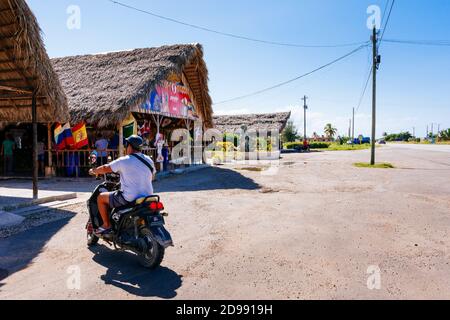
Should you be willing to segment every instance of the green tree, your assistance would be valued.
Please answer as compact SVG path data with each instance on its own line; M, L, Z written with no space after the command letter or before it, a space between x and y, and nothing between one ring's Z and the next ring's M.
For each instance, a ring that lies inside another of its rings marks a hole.
M450 128L445 130L444 130L440 132L439 136L442 140L446 141L450 141Z
M388 141L408 141L412 138L412 134L409 132L400 132L402 133L394 134L390 134L385 137L385 140Z
M333 139L333 138L337 132L337 129L333 127L331 123L328 123L324 128L324 132L327 137L331 139Z
M297 129L293 123L293 121L289 121L286 126L282 134L282 139L284 143L289 142L294 142L299 138Z

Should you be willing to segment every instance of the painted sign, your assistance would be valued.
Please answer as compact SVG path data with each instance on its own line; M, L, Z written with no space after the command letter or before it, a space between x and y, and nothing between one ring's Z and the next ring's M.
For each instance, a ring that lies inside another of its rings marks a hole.
M164 81L151 91L146 101L138 108L144 111L151 111L171 115L177 117L196 117L197 115L195 109L188 92L187 88L182 85L176 84L168 81Z

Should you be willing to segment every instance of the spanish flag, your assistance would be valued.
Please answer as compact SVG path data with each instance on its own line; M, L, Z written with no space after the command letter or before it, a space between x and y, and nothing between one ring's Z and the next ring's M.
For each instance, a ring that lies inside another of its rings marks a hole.
M76 149L80 149L83 147L88 145L88 137L86 127L83 121L78 124L76 125L72 128L72 133L74 140L74 146L72 146Z

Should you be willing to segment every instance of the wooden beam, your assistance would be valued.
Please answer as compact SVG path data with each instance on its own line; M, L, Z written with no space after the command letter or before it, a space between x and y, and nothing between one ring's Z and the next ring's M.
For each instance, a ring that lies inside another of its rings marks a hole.
M1 85L0 83L0 90L15 92L25 94L32 94L33 92L33 91L28 89L16 88L16 87Z
M32 104L27 104L19 105L15 104L15 108L20 109L24 108L28 108L32 107ZM44 107L49 105L48 104L38 103L36 104L38 108ZM8 105L0 105L0 109L5 108L10 108L10 106Z
M12 96L14 95L8 96L10 95L6 96L0 94L0 101L5 100L30 100L31 98L31 96ZM47 98L44 96L36 96L37 101L38 100L42 100Z

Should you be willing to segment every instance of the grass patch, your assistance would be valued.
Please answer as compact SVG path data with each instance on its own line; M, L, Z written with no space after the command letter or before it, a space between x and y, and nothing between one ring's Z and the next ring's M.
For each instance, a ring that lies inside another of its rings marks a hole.
M370 144L364 144L360 145L358 144L352 145L342 144L344 145L335 144L331 144L327 149L327 150L332 151L345 151L360 150L364 150L372 148Z
M369 163L354 163L354 166L360 168L375 168L386 169L390 169L395 168L392 164L388 163L378 163L374 165L370 165Z
M311 142L309 146L311 150L337 151L344 151L363 150L370 149L371 145L369 144L363 144L361 145L357 144L353 145L343 144L341 145L337 143L325 142ZM290 143L285 143L284 146L285 149L303 149L303 142L292 142Z

